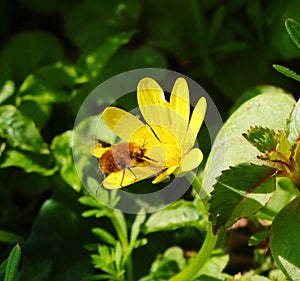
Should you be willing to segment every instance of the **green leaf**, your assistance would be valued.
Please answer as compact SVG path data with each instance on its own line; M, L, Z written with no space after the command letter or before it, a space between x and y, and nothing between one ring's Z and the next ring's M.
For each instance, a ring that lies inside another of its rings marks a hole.
M225 7L224 5L220 5L220 7L218 7L212 17L211 22L209 26L208 35L208 44L210 47L217 36L221 29L224 21L225 11Z
M90 207L101 209L104 207L103 204L102 204L98 201L92 197L90 196L83 196L78 199L78 200L80 203Z
M0 104L2 103L10 97L12 96L15 90L15 86L14 82L10 80L6 80L0 87Z
M297 73L292 70L291 70L288 68L280 65L274 64L273 65L273 66L276 70L282 74L299 82L300 82L300 77Z
M279 131L277 135L278 137L278 144L275 151L270 155L270 160L276 161L280 160L284 161L285 159L289 159L291 155L291 151L292 147L288 140L288 139L287 135L285 131Z
M13 147L18 147L24 150L30 151L42 154L46 154L49 153L48 147L46 143L44 142L40 133L33 121L21 113L18 109L11 105L8 105L0 107L0 136L7 139L8 143Z
M250 237L249 242L248 241L249 246L256 246L263 242L264 240L270 236L270 230L263 230L265 231L261 231L256 233Z
M200 270L196 276L199 278L197 279L202 281L208 280L215 281L219 280L223 280L226 278L227 274L222 273L229 261L229 255L224 253L225 252L221 249L217 249L212 252L212 253L210 257L204 265Z
M196 226L198 221L202 219L202 216L199 211L192 202L187 201L183 200L180 200L162 210L158 212L154 213L149 217L144 226L143 231L145 233L150 233L160 231L165 231L174 230L182 227L191 226Z
M234 222L240 218L252 215L264 207L270 199L275 189L275 169L265 166L261 166L253 164L249 164L245 163L235 167L231 167L227 170L223 171L216 184L212 195L210 209L210 220L212 221L214 233L219 233L230 227Z
M4 281L14 281L18 268L21 257L21 247L17 244L12 250L9 255L6 268Z
M130 242L130 246L132 250L135 246L138 238L138 236L141 230L141 227L144 222L146 218L146 214L143 212L136 214L135 219L131 227Z
M64 25L66 34L71 42L74 42L74 44L84 50L92 46L98 45L109 37L113 36L121 31L133 29L137 20L138 20L140 11L142 7L142 2L138 0L116 1L91 0L87 1L81 1L77 4L73 4L67 12L63 13L64 19Z
M16 149L12 150L10 149L6 149L1 157L0 168L12 167L12 166L21 168L28 173L35 172L40 174L44 176L48 176L53 175L57 171L58 167L53 164L52 158L48 155L43 155L25 151L23 151Z
M72 151L72 141L73 131L68 131L64 133L55 137L53 140L51 145L56 163L60 168L60 174L64 181L70 185L75 191L80 191L82 184L75 167L73 162Z
M80 58L78 62L79 66L85 71L87 71L90 76L94 77L98 76L104 66L107 62L116 52L120 47L129 42L134 32L124 32L109 38L104 43L85 52Z
M278 143L278 139L274 130L268 128L264 128L260 126L256 126L254 127L250 127L250 128L247 132L242 135L261 152L264 153L269 153L274 150L275 150Z
M300 242L299 238L300 228L300 196L298 196L278 213L273 222L271 230L272 234L270 242L270 246L272 255L282 271L286 274L288 278L294 281L298 281L300 274L300 262L299 258L300 254Z
M52 105L50 104L45 104L39 103L39 104L34 101L26 100L28 101L23 101L18 108L22 113L23 114L33 120L37 127L41 130L49 119L51 115L52 111Z
M133 54L130 67L133 69L142 68L155 68L153 67L160 68L164 68L164 69L168 67L168 63L166 58L163 53L159 52L160 51L156 49L151 47L146 46L142 46L133 52Z
M91 236L90 231L92 226L87 224L87 220L82 218L80 214L82 213L81 205L77 203L77 193L72 189L63 187L57 188L53 198L45 201L41 207L30 234L26 240L21 276L21 281L32 281L34 276L50 274L43 281L47 280L64 281L67 279L72 280L81 280L85 276L92 273L92 267L88 258L88 254L83 246L91 241ZM40 267L44 263L44 272Z
M92 231L95 236L102 241L111 245L116 245L116 240L110 233L105 230L101 228L93 228Z
M17 98L17 104L21 104L21 102L27 100L31 100L42 104L64 102L71 100L75 94L74 88L78 74L74 67L65 65L61 63L56 63L55 65L47 66L40 69L36 72L26 77L19 90Z
M13 76L19 83L29 74L37 70L41 66L53 63L63 58L63 49L59 40L49 33L44 31L24 31L19 33L12 37L4 47L1 58L1 62L5 65L12 70Z
M175 275L179 272L185 267L187 263L182 249L178 247L171 247L166 250L162 255L159 255L151 265L150 274L138 280L141 281L151 281L155 280L159 281L163 281L167 280Z
M300 26L299 22L298 22L293 19L288 18L288 19L285 20L285 23L286 29L289 35L299 49L300 47Z
M292 144L299 140L300 134L300 100L298 100L298 101L292 112L290 117L288 120L288 139L291 144Z
M8 231L0 230L0 241L6 243L14 244L19 243L23 243L25 238L19 235Z
M248 130L250 126L259 126L269 128L275 131L286 129L286 121L296 101L290 95L284 94L279 88L273 88L273 90L257 96L243 103L228 119L219 132L214 142L203 173L203 194L199 195L203 197L211 192L218 176L221 174L221 171L241 163L253 163L258 165L262 165L263 161L257 158L257 150L241 135Z
M290 202L298 195L299 191L290 179L285 177L277 177L276 180L276 189L274 193L274 194L269 202L256 216L262 219L266 220L273 221L275 217L281 209L285 206Z
M0 265L0 274L1 278L2 276L5 272L6 267L7 263L7 259L5 259Z

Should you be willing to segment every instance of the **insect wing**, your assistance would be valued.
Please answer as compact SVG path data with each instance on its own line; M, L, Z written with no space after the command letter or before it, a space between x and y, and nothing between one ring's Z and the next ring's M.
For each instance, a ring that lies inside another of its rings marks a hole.
M110 150L110 147L105 147L100 143L96 143L96 144L92 146L91 150L91 154L97 158L101 158L101 157L106 151Z

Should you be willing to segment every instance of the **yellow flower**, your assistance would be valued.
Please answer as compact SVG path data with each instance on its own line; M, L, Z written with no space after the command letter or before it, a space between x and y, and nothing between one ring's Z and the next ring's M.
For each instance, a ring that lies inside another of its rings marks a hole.
M206 99L203 97L199 99L190 117L189 89L186 80L182 78L177 79L172 90L169 102L166 99L163 91L156 81L151 78L144 78L139 83L137 89L137 99L139 107L145 123L130 113L116 107L107 107L102 114L102 118L108 126L113 131L122 139L143 152L139 159L133 159L130 148L127 153L131 158L133 164L125 168L108 174L103 183L104 187L109 188L119 188L150 177L155 177L152 183L155 184L164 180L171 174L180 175L197 167L203 159L203 155L200 149L194 147L197 135L202 124L206 110ZM92 152L97 158L101 158L103 154L108 148L104 148L100 145L95 145ZM117 144L114 149L117 150Z

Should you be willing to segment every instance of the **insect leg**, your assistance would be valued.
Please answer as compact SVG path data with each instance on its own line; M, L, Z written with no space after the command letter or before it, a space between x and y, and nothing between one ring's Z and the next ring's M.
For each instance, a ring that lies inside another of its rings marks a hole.
M131 172L134 177L135 177L134 182L136 182L137 177L130 167L127 167L127 169Z
M120 185L121 188L122 186L125 174L125 170L127 169L123 169L122 177Z

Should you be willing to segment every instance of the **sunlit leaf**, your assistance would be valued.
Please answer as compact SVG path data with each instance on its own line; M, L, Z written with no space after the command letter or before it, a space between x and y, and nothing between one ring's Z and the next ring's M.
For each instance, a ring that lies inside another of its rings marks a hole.
M100 228L93 228L92 231L95 236L103 242L107 243L111 245L116 245L116 240L109 232L104 229Z
M225 280L225 278L229 276L228 275L223 273L223 271L227 265L229 260L229 255L224 253L225 252L221 249L217 249L212 252L212 253L210 257L200 270L197 275L199 279L200 280L207 281L205 280L210 281Z
M146 214L144 213L139 213L138 215L137 213L134 221L131 227L130 240L130 244L131 248L135 248L134 247L138 238L138 236L141 230L141 227L144 222L146 218Z
M134 32L124 32L111 37L110 37L103 43L94 47L83 53L78 62L80 66L83 70L88 72L91 77L96 77L101 71L105 64L110 58L120 47L129 42Z
M291 144L292 144L298 140L299 140L300 134L300 100L299 100L296 105L292 112L291 116L288 121L288 139Z
M273 90L257 96L242 104L230 117L219 132L215 140L206 164L203 176L203 189L207 195L212 191L217 178L221 173L221 171L241 163L254 163L261 166L263 162L257 158L258 153L257 149L250 144L242 135L244 133L252 126L260 126L272 129L275 131L286 129L286 121L296 101L289 95L285 94L277 88L273 88Z
M74 96L75 93L73 89L75 85L78 74L75 68L71 66L64 65L61 63L57 63L54 65L48 66L40 69L36 72L34 74L30 74L24 81L21 86L18 93L17 100L18 105L23 101L30 100L43 104L59 102L65 102L71 100Z
M79 191L82 185L76 169L73 162L72 151L72 131L68 131L64 133L55 137L52 142L51 147L53 151L54 157L58 166L60 166L60 173L62 177L74 190Z
M143 231L146 233L161 231L167 231L176 229L181 227L190 226L195 226L199 220L201 220L202 216L199 212L195 205L191 202L186 201L180 200L164 209L159 212L154 213L149 217L144 226Z
M216 184L212 194L210 209L210 219L213 225L213 232L218 233L230 227L234 222L240 218L249 216L257 212L267 204L273 194L275 187L275 169L265 166L260 166L252 164L241 164L241 165L233 167L227 170L223 171Z
M10 97L12 96L15 90L15 86L14 82L10 80L6 80L0 87L0 104L2 103Z
M277 177L276 182L276 189L274 193L274 194L266 206L258 213L257 214L258 217L265 220L273 221L273 220L280 210L290 202L298 195L299 191L290 179L285 177Z
M8 105L0 107L0 136L7 139L8 143L13 147L18 147L24 150L31 151L38 153L45 154L49 153L48 147L46 143L44 142L40 133L33 121L24 115L15 107L11 105Z
M38 154L28 151L22 151L17 149L11 150L13 149L6 149L0 159L0 168L12 167L12 166L21 168L28 173L35 172L45 176L49 176L53 174L57 171L58 167L54 165L53 160L49 155L44 155Z

